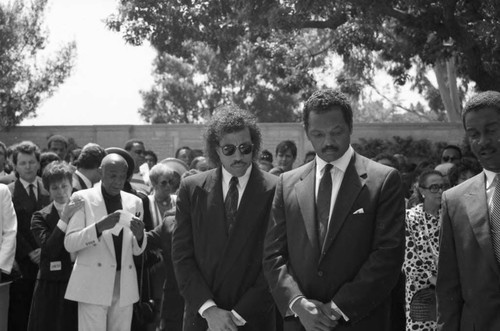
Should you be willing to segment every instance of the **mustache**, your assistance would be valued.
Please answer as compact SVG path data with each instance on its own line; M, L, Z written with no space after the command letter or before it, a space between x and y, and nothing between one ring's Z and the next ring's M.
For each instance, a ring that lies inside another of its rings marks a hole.
M479 153L481 153L485 151L488 151L494 149L493 145L492 147L491 144L486 144L488 145L483 146L479 149Z
M239 160L234 161L231 165L231 166L236 165L246 165L247 163L243 161Z
M321 150L322 153L325 153L330 151L333 152L338 152L338 147L331 145L326 145L328 146L324 146Z

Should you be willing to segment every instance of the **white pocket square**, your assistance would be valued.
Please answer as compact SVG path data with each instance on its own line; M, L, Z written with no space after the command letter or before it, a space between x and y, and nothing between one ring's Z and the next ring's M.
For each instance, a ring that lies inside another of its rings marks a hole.
M364 214L364 210L365 209L361 208L357 210L353 213L353 215L356 214Z

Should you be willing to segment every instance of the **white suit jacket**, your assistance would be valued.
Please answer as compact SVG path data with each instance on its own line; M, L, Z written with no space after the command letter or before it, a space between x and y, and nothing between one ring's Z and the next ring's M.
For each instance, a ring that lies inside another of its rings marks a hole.
M101 185L99 184L92 188L76 192L72 195L82 197L85 202L84 207L76 212L70 220L66 232L64 243L66 250L77 255L65 296L68 300L106 306L111 306L116 269L116 262L115 253L111 230L105 230L98 239L95 223L108 214L102 194ZM133 304L138 301L139 297L138 285L133 255L140 255L144 250L147 243L145 233L140 247L131 230L127 227L123 227L123 234L119 306L121 307ZM139 213L141 220L143 216L143 208L141 200L134 195L121 191L122 209L134 215Z
M16 246L17 219L10 192L7 186L3 184L0 184L0 270L10 274L14 262Z

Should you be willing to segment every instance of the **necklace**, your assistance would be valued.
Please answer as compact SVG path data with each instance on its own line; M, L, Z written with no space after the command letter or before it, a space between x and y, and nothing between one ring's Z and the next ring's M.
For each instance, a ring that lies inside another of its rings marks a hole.
M168 196L166 200L163 200L161 201L155 198L155 200L157 204L165 207L169 205L171 201L170 196Z

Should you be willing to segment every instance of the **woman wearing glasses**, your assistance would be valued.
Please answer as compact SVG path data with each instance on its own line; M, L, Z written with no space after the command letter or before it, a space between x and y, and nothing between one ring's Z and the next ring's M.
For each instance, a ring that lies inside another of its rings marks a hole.
M420 200L418 204L406 211L406 249L403 267L406 277L405 305L406 319L406 330L436 330L436 320L435 285L436 281L440 223L439 216L442 193L447 187L441 173L435 170L426 170L419 176L417 189Z
M182 326L183 301L178 289L174 274L170 253L171 232L173 231L176 205L176 192L179 186L181 178L179 173L162 161L151 168L149 176L153 189L153 193L142 199L145 211L144 217L145 223L150 225L147 230L153 230L148 233L148 250L152 251L148 255L162 256L164 262L151 265L151 260L143 267L150 270L143 270L143 280L142 286L143 299L154 299L159 313L154 324L158 324L160 330L181 330ZM150 232L158 233L157 237L150 242ZM136 330L142 330L146 327L134 324ZM139 269L139 280L141 278ZM157 249L165 250L161 252Z

